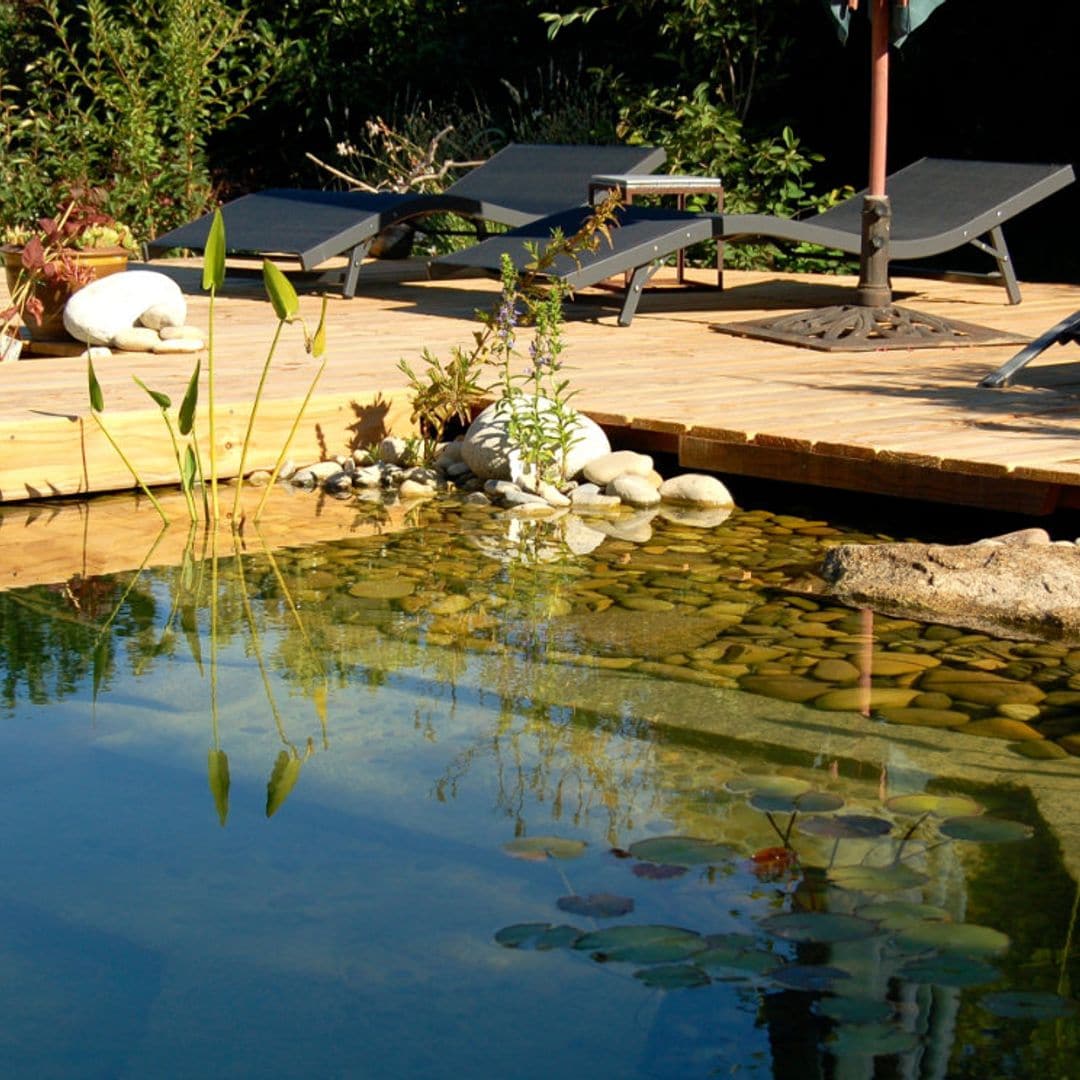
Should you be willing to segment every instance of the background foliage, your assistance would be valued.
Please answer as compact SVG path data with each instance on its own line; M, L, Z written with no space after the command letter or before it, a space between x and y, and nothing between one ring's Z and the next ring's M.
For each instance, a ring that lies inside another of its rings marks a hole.
M867 25L858 18L846 48L839 44L821 3L792 0L605 0L583 7L570 0L254 0L148 0L137 7L114 0L0 0L0 215L6 221L40 208L50 182L79 174L113 189L114 209L148 233L159 232L219 198L271 183L331 184L307 154L378 180L380 147L365 125L376 117L421 145L449 124L455 127L440 149L453 161L481 158L510 139L537 141L634 140L662 143L669 152L669 168L722 174L731 208L788 213L810 210L836 189L865 185L868 116ZM948 0L894 57L890 165L893 169L921 155L1076 162L1079 92L1070 52L1080 30L1080 5L1054 4L1023 11L1010 0ZM1080 206L1075 188L1023 216L1008 237L1022 277L1080 280L1078 245L1060 243L1061 226ZM773 263L791 258L765 246L755 254Z

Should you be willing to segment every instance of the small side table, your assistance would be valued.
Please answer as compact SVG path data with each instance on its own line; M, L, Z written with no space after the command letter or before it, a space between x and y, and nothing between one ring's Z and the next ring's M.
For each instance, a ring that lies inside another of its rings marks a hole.
M635 196L676 196L678 210L685 210L687 197L691 195L705 195L715 197L717 214L723 212L723 186L721 178L685 175L625 174L604 174L592 176L588 186L588 203L594 204L598 193L618 190L625 205L630 205ZM723 290L723 240L717 240L717 288ZM678 284L685 284L685 270L684 251L680 249L677 254L676 270Z

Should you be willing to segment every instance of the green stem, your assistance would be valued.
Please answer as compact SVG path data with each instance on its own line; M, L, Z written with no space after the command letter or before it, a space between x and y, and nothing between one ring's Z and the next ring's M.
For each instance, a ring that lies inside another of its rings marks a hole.
M101 431L121 459L123 463L137 483L143 490L158 513L165 525L169 524L169 519L160 504L121 449L98 416L96 412L92 410L91 415Z
M285 324L284 320L279 320L269 351L263 366L250 412L243 442L237 476L233 508L233 521L234 527L239 518L245 466L251 437L264 387L281 333Z
M314 377L292 425L286 440L275 463L265 489L254 514L254 522L258 522L267 499L274 486L281 468L286 458L302 418L317 385L325 369L327 361L324 359Z
M183 476L183 467L179 445L175 430L166 412L162 409L162 416L169 434L178 470L178 475ZM189 487L181 485L188 509L190 519L194 521L197 517L197 512L192 494Z
M208 412L211 498L212 508L212 518L215 523L220 519L220 508L218 494L218 480L216 454L215 382L214 335L216 287L211 285L210 296L208 338Z

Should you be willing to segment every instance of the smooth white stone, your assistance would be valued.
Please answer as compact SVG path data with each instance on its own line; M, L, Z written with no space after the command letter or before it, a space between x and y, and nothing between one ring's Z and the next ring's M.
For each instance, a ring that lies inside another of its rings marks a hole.
M623 450L609 453L589 461L585 466L583 471L586 479L601 486L608 484L618 476L628 474L647 476L653 471L653 462L650 456L632 451Z
M78 341L101 345L106 344L120 331L134 326L143 314L152 307L169 307L175 314L177 323L182 324L186 317L186 303L178 285L167 275L153 271L130 270L97 279L73 294L65 306L63 318L67 332Z
M462 459L476 475L483 479L494 478L508 479L511 475L511 456L514 449L510 442L508 431L510 416L510 407L500 400L482 411L471 424L462 443ZM573 442L569 449L561 471L564 478L575 476L590 461L610 451L610 444L605 433L597 424L582 414L569 410L573 419L569 435ZM555 405L545 399L540 399L539 407L554 438L556 428Z
M190 325L182 325L180 326L164 326L159 329L159 334L163 340L169 340L181 338L205 340L205 333L198 327ZM144 320L143 325L148 325Z
M204 344L201 339L178 338L169 340L159 340L158 344L151 350L156 354L174 354L193 353L203 350Z
M606 494L618 497L626 505L637 508L644 508L658 505L662 499L658 491L645 476L625 473L616 477L607 484Z
M148 308L139 316L138 321L142 326L157 330L178 328L183 324L184 313L180 315L179 321L177 321L178 311L174 304L154 304Z
M729 507L735 504L727 488L717 478L703 474L686 473L666 480L659 489L660 495L664 500L706 506Z
M126 351L145 352L151 352L162 343L157 331L143 326L132 326L124 329L115 334L109 344L114 348Z

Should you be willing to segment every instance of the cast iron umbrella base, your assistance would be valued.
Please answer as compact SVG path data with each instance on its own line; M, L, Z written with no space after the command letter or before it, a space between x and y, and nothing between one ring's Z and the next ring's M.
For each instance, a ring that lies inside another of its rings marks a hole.
M711 329L740 336L766 340L824 351L867 351L1023 343L1029 339L1017 335L962 322L945 319L893 305L874 307L852 304L819 309L767 319L728 324L713 324Z
M888 277L888 244L891 227L891 205L887 196L866 195L863 208L859 285L855 291L856 303L741 323L712 325L712 330L825 351L865 351L1025 343L1028 338L971 324L945 319L893 305Z

